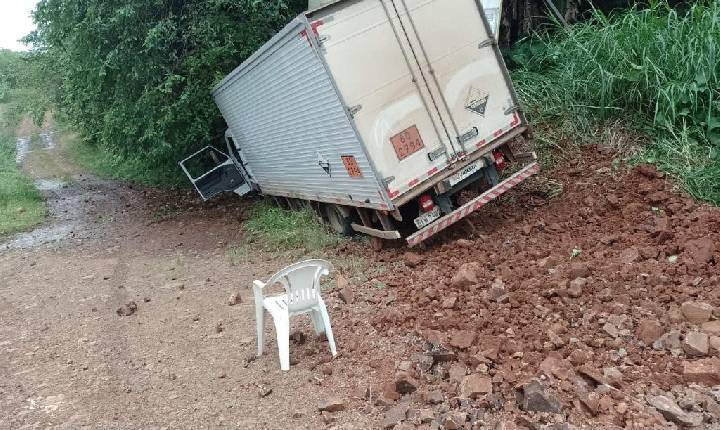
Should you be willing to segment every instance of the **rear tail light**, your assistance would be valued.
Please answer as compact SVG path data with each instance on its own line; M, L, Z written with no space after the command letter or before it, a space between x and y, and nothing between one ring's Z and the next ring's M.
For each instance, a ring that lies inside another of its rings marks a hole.
M495 162L496 168L499 170L504 170L507 166L507 162L505 157L502 151L495 149L497 150L493 151L493 155Z
M419 201L420 207L422 212L430 212L435 208L435 204L432 198L429 194L425 194L420 197Z

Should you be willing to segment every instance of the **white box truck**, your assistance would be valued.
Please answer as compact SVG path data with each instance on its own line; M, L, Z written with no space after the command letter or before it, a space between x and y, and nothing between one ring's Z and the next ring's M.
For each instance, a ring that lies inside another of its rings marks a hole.
M205 200L223 191L234 191L241 195L253 191L285 201L294 206L301 202L311 205L339 233L361 232L381 239L405 239L412 246L455 223L540 170L534 158L522 166L508 144L529 129L480 0L342 0L316 8L297 17L214 88L213 97L229 127L226 133L227 154L209 146L179 163ZM475 198L458 200L461 190L475 188ZM207 172L199 168L205 158L215 163Z

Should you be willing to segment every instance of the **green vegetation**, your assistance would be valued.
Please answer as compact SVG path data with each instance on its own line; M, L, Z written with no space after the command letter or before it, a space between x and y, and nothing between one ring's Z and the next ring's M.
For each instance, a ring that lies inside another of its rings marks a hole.
M16 141L14 127L6 126L10 106L6 104L0 104L0 117L3 123L0 127L0 237L25 230L32 226L42 222L46 214L46 207L40 194L31 181L19 168L16 163Z
M700 1L682 11L675 10L662 0L643 10L635 9L609 17L596 10L590 20L566 29L559 28L555 34L539 36L515 49L510 55L511 62L519 66L513 76L519 94L528 108L533 122L538 124L538 142L545 146L597 140L598 131L609 126L627 135L638 136L630 143L640 143L646 135L650 141L635 158L635 162L650 162L676 177L693 196L720 205L720 1Z
M338 244L342 239L338 236L330 233L317 219L314 213L308 208L300 210L286 210L270 204L258 204L253 207L250 218L245 222L244 226L252 242L268 250L281 250L302 249L308 252L319 252L330 246Z
M99 0L41 0L33 14L39 30L26 39L34 44L48 77L51 96L61 120L78 133L83 143L98 150L82 147L77 151L80 161L102 174L120 178L167 185L187 184L176 162L184 156L222 137L225 125L210 95L212 87L267 40L307 3L295 0L187 0L182 2L134 0L111 2Z

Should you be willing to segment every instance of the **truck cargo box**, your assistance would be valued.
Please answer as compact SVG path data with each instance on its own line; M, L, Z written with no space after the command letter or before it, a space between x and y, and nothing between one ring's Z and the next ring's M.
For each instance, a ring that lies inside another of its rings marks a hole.
M488 165L488 154L528 128L480 0L342 0L300 15L216 86L212 94L229 128L230 151L250 185L264 194L385 211L394 211L443 181L449 188Z

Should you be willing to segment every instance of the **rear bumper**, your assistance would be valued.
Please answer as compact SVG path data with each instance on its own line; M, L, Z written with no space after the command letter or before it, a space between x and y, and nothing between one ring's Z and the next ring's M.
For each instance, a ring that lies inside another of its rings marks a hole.
M504 181L451 213L439 219L433 223L410 236L406 240L410 246L414 246L456 223L513 188L517 185L540 171L540 167L537 162L533 162Z

